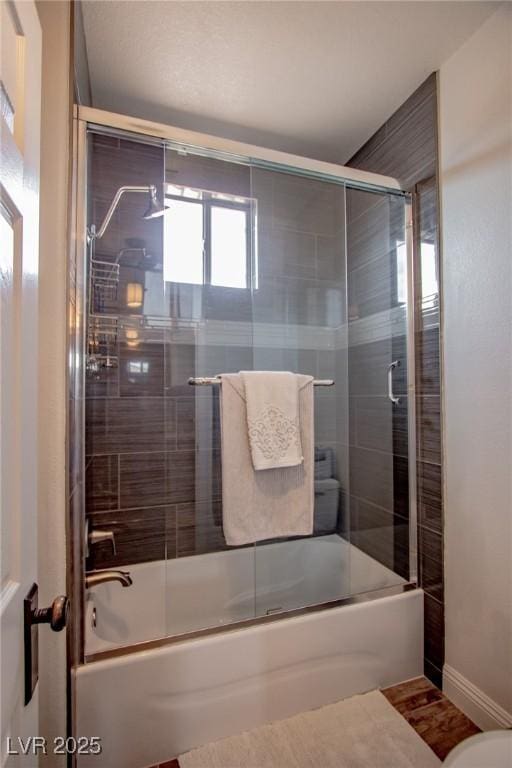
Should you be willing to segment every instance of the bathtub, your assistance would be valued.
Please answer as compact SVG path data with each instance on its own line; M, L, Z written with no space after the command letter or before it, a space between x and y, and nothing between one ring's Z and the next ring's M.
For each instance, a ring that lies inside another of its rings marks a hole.
M253 548L192 557L163 564L157 563L132 567L134 586L123 590L118 584L102 585L91 592L87 617L87 653L97 659L74 670L77 736L100 736L103 752L98 756L78 756L78 768L91 764L99 768L139 768L161 762L201 744L369 690L393 684L422 674L423 628L423 590L404 590L397 576L336 535L267 545L255 557ZM108 650L119 644L147 640L147 627L141 626L145 615L161 615L150 628L155 637L194 631L199 625L216 627L216 632L109 655ZM312 600L343 599L350 592L366 593L359 598L310 612L276 618L272 610L291 610ZM222 624L254 617L271 613L264 623L228 628ZM96 606L97 624L95 630L89 621ZM154 610L154 599L158 599L159 611Z
M226 625L262 616L341 599L368 591L404 584L403 579L337 535L333 534L181 558L126 566L133 578L133 586L123 589L117 582L100 585L89 591L86 602L85 653L90 656L119 646Z

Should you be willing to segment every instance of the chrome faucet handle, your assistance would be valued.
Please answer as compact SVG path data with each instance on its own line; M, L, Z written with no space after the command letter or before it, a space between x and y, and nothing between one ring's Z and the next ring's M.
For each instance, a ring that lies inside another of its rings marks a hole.
M98 585L110 582L119 582L124 587L128 587L132 585L133 581L129 571L113 570L99 570L95 571L89 571L85 573L85 586L87 590Z
M88 544L93 545L105 541L110 541L112 546L112 552L115 557L116 551L115 535L113 531L96 529L89 532L88 537Z

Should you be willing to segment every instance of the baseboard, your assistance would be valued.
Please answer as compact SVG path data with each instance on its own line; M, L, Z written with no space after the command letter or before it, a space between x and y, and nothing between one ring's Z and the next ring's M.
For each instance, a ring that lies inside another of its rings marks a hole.
M484 731L504 728L512 728L512 715L503 708L452 667L445 664L443 668L443 693L478 726Z

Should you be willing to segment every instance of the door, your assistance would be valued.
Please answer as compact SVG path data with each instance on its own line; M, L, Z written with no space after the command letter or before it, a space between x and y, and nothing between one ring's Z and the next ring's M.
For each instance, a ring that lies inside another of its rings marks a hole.
M8 754L8 736L14 745L30 736L38 735L38 710L37 687L30 703L24 704L23 599L37 578L37 431L38 427L37 336L39 211L39 164L41 69L41 30L34 2L0 2L1 21L0 118L1 147L0 162L0 434L0 502L1 548L0 552L1 766L35 766L37 759L33 755L13 756Z
M410 435L414 418L414 356L411 348L412 276L408 261L410 230L410 203L405 196L348 188L346 198L349 397L349 454L350 498L351 588L354 594L396 585L415 578L415 541L414 492L414 472L408 472L415 463L408 458L414 454L415 440Z

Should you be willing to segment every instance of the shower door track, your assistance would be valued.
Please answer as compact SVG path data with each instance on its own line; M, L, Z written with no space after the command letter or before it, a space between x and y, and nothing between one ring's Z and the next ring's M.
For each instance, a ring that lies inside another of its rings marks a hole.
M407 198L408 193L403 190L396 178L287 153L184 129L89 107L75 106L74 118L97 132L120 136L148 143L157 143L168 148L215 158L227 160L233 163L250 164L255 166L323 180L339 184L347 184L351 187L376 192L383 192Z

